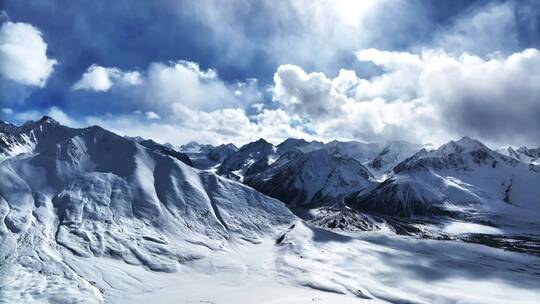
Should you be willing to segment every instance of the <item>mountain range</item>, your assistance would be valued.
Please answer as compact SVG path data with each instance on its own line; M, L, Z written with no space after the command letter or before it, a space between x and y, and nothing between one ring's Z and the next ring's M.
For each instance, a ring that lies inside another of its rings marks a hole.
M216 276L226 273L231 285L248 284L254 294L276 297L270 290L288 288L291 303L305 298L306 293L336 303L364 301L414 303L491 302L499 296L494 290L475 302L469 289L461 294L447 290L467 286L473 276L483 272L499 279L497 287L512 288L521 303L534 303L539 294L533 286L540 274L540 173L538 148L492 150L478 140L465 137L434 149L402 141L375 143L331 141L327 143L290 138L277 145L261 139L238 148L232 144L214 146L192 142L178 148L139 137L123 137L97 126L78 129L66 127L47 116L20 126L0 121L0 302L13 303L125 303L134 301L125 294L143 288L134 299L144 301L146 293L167 297L160 290L179 295L168 282L176 280L188 296L206 301L197 290L205 284L218 284L208 274ZM447 281L433 282L433 276L452 276L422 267L421 259L454 269L454 287L449 287ZM444 252L463 252L467 261L445 256ZM426 285L429 281L437 287L433 290L420 290L412 284ZM384 277L387 272L406 273L415 273L404 277ZM216 294L236 295L240 291L216 290ZM377 273L361 267L370 262ZM191 282L189 276L206 283ZM275 301L286 301L285 293ZM472 261L483 261L471 268Z

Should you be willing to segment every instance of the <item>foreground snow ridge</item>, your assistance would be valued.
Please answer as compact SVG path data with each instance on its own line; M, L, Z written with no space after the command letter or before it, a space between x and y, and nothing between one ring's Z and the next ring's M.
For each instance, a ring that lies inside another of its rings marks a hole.
M538 207L534 184L538 175L536 165L491 151L481 144L467 138L431 152L414 152L420 146L399 142L388 144L328 143L289 140L277 146L261 140L238 149L233 145L224 145L217 148L190 143L178 151L174 147L138 138L124 138L97 126L81 129L68 128L47 117L18 126L0 122L0 303L205 303L540 303L540 260L535 241L538 231ZM419 198L441 210L457 212L458 217L435 214L413 217L416 209L402 209ZM527 244L510 251L507 238L512 234ZM299 209L293 209L301 218L293 214L284 203L238 182L242 181ZM393 210L410 210L405 219L388 213ZM501 185L509 171L513 175L512 184ZM423 233L402 235L403 230ZM395 193L383 196L385 187ZM448 200L462 203L449 207ZM387 199L389 208L379 206ZM382 173L390 176L381 182ZM192 168L198 164L206 170ZM231 179L218 176L215 171Z

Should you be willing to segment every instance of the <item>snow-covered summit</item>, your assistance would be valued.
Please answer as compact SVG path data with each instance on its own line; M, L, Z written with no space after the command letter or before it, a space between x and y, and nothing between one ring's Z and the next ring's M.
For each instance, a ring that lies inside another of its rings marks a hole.
M276 148L271 144L262 138L258 140L247 144L238 149L237 151L228 156L218 168L218 174L226 176L234 179L241 180L243 177L247 169L252 165L258 162L270 163L270 159L271 155L276 154Z
M190 153L200 153L200 152L204 153L208 153L213 147L212 145L208 144L201 144L197 142L193 141L191 141L186 144L180 146L179 150L181 151L179 152Z

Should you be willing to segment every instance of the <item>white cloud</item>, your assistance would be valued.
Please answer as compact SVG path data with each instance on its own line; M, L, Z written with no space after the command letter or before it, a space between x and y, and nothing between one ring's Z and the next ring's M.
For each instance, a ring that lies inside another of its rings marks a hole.
M240 105L239 100L228 85L218 78L216 71L211 69L205 70L201 70L197 64L189 61L177 61L179 62L161 63L154 63L150 65L147 73L145 90L147 102L154 104L158 103L162 111L169 111L172 104L179 103L193 109L206 110L213 110L219 108L232 107Z
M137 71L123 71L117 68L108 68L96 65L91 65L88 69L82 76L82 78L73 85L73 89L78 90L85 90L100 91L102 92L110 90L114 86L131 86L138 85L142 82L140 73Z
M320 136L327 138L339 138L375 141L397 139L441 143L453 137L468 135L479 137L489 142L512 144L539 143L540 133L540 104L538 100L540 93L540 52L532 48L506 57L486 59L467 54L456 57L439 50L425 50L420 54L371 50L357 52L359 60L370 61L384 69L383 74L369 79L360 79L354 72L342 70L336 78L329 78L321 73L305 73L300 67L288 65L279 67L274 77L275 81L274 98L287 112L309 122L310 126Z
M274 88L274 100L294 114L302 114L314 119L335 116L341 114L341 105L346 102L346 97L337 91L331 79L329 79L322 73L313 73L307 74L298 66L288 64L280 66L274 76L275 87Z
M47 45L43 39L40 31L35 27L26 23L14 23L9 21L2 24L0 28L0 75L6 78L28 86L32 86L43 87L52 72L54 67L58 62L54 59L49 59L46 53L47 49Z
M67 126L74 127L80 127L81 125L78 121L72 118L67 114L59 108L53 106L44 114L51 117L60 123Z
M274 143L278 143L289 137L305 138L309 140L321 139L291 127L292 118L285 112L281 110L265 110L261 113L253 117L248 117L242 109L222 109L208 112L197 110L192 110L180 104L175 105L174 119L155 121L143 121L138 113L127 115L106 115L86 118L82 120L88 125L96 124L122 135L139 136L146 138L151 138L159 142L168 142L176 144L182 144L193 140L205 143L218 144L230 142L240 145L256 140L262 137Z
M160 119L160 116L154 112L150 111L146 112L145 113L145 117L150 120Z
M264 108L265 107L264 103L255 103L250 105L251 108L255 109L256 112L261 112Z

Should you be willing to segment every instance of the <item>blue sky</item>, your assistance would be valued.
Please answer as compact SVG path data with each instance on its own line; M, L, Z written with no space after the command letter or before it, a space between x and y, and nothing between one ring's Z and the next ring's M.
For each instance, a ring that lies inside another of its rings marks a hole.
M240 144L262 136L276 142L290 136L324 140L336 139L370 141L403 140L440 143L466 134L496 145L540 145L540 77L540 53L540 5L535 1L402 1L398 0L338 1L128 1L29 1L3 0L1 5L0 56L0 97L1 119L17 123L47 114L75 128L97 123L122 134L139 135L178 144L191 140L214 143L230 141Z

